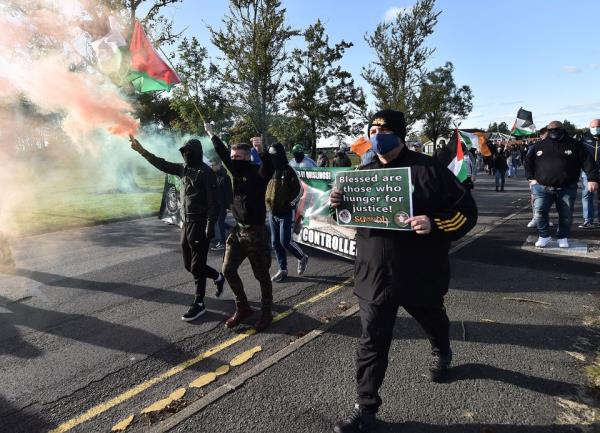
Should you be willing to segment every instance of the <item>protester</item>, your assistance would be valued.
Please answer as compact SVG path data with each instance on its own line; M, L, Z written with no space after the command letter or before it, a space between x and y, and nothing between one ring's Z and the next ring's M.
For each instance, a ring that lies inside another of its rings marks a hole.
M495 175L495 186L496 192L500 191L504 191L505 181L505 176L508 169L508 163L507 165L506 155L503 147L500 147L493 156L493 167Z
M255 278L259 281L261 290L261 315L255 326L256 331L262 331L272 323L272 284L269 273L271 263L270 238L265 223L266 218L265 195L267 185L273 173L271 161L267 153L263 152L262 144L259 140L252 142L263 163L259 166L252 164L250 158L250 146L246 144L233 145L229 151L219 137L215 135L210 124L205 122L204 127L225 167L229 170L233 179L233 201L231 209L236 225L227 239L226 243L223 266L223 272L235 296L236 309L233 315L225 321L226 327L233 328L250 316L252 312L241 280L238 273L239 266L247 257L250 262Z
M599 176L598 168L587 151L579 142L568 136L561 122L553 121L547 125L548 137L537 144L534 152L528 153L526 161L526 174L535 197L534 201L539 237L534 246L542 248L547 246L551 239L549 232L548 215L550 207L555 202L559 218L557 237L559 248L569 248L568 238L570 234L578 180L582 169L586 174L588 182L587 187L590 192L597 192Z
M210 240L214 237L215 224L218 216L217 182L215 173L203 161L203 151L200 141L196 139L190 139L179 149L184 160L184 164L165 161L146 150L135 137L130 136L131 147L156 168L168 174L179 176L182 182L181 201L183 224L181 234L181 245L185 269L194 276L196 291L194 300L188 311L182 315L182 320L187 321L195 320L205 313L204 299L206 288L206 278L211 278L216 286L216 297L221 295L225 281L223 275L206 264Z
M288 275L286 250L293 254L298 260L297 273L301 276L305 271L309 258L292 238L294 215L294 209L301 196L302 188L296 172L289 165L283 145L276 143L269 148L269 154L274 169L274 173L267 186L265 200L267 208L270 212L271 241L279 266L279 271L270 279L275 282L282 282Z
M357 230L357 253L354 276L355 287L354 292L358 299L362 329L356 357L357 403L347 419L338 422L333 429L338 433L372 431L376 422L376 414L382 402L378 392L385 375L397 311L400 305L416 319L426 332L432 347L433 361L430 371L432 380L439 381L445 379L452 357L449 336L449 320L444 307L444 296L448 290L449 276L448 254L450 242L464 236L474 225L477 218L476 205L470 194L448 169L429 156L411 151L405 145L406 126L403 113L392 110L383 110L374 115L368 129L377 159L363 169L411 167L412 192L414 215L406 220L412 229L407 231L361 228ZM340 206L344 191L333 189L330 197L332 207Z
M510 148L509 153L509 160L510 160L508 177L516 177L519 164L520 164L520 152L517 145L514 145Z
M225 249L225 245L227 233L226 232L227 227L226 222L227 211L231 206L233 198L232 195L232 187L231 180L227 172L223 167L220 161L213 161L211 168L215 172L217 180L217 192L219 212L217 222L217 226L219 233L219 242L211 249L214 251L220 251Z
M250 160L252 164L259 166L262 164L262 161L258 151L256 149L257 146L262 146L262 137L252 137L250 140L251 144L250 149Z
M470 190L474 188L474 183L476 180L477 175L476 160L474 154L475 150L476 149L472 148L464 153L466 164L467 170L467 174L466 178L462 183L464 187ZM465 147L463 143L463 148L466 149L466 145Z
M583 223L578 227L588 229L600 226L600 202L598 202L598 191L591 192L588 186L588 176L583 170L581 174L582 182L582 195ZM590 123L590 132L584 136L581 141L585 148L589 153L597 169L600 169L600 119L593 119ZM594 222L596 217L599 222Z
M329 167L330 163L329 159L325 151L318 151L317 166L320 167Z
M336 152L336 156L333 160L332 166L335 167L351 167L352 163L346 152L341 149Z
M304 154L304 147L300 144L296 144L292 149L293 159L289 160L289 165L294 168L299 168L301 167L306 168L315 167L317 166L314 160Z

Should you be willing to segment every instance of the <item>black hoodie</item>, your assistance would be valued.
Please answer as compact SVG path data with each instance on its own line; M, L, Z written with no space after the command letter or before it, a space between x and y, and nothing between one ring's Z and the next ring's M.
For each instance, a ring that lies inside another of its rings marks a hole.
M190 139L179 149L185 159L185 164L170 162L156 156L144 149L141 155L156 168L168 174L179 176L182 181L181 197L182 203L182 217L185 222L200 222L207 221L214 224L218 216L219 210L217 196L217 182L215 173L202 160L203 155L201 143L196 139ZM190 151L189 156L184 155L186 150Z

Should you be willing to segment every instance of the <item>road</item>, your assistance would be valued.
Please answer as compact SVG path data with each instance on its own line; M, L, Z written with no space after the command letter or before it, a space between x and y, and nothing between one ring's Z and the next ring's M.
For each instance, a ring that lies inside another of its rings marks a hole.
M190 324L179 320L190 301L194 285L181 264L177 229L151 218L33 236L15 241L16 274L0 276L0 432L108 432L125 418L134 417L126 431L212 432L272 431L307 432L328 431L337 417L347 411L353 400L353 352L360 329L351 292L352 263L312 249L307 274L273 286L277 322L264 333L254 335L249 326L233 331L223 328L223 321L234 309L230 290L219 299L214 298L209 282L208 315ZM591 429L598 417L583 368L592 363L599 343L600 269L597 258L547 254L521 248L527 236L535 233L524 226L530 218L526 181L509 178L506 193L495 193L486 174L478 181L475 195L480 212L478 225L452 255L453 277L447 301L455 359L449 384L431 384L426 380L427 344L421 331L405 313L400 312L385 386L380 431L566 432ZM259 308L259 289L247 263L240 268L252 305ZM209 374L249 350L247 363L241 360L217 378ZM141 412L178 390L164 410ZM573 237L600 240L600 233L575 231ZM219 268L222 254L210 253L209 264ZM213 382L200 387L189 387L197 379Z

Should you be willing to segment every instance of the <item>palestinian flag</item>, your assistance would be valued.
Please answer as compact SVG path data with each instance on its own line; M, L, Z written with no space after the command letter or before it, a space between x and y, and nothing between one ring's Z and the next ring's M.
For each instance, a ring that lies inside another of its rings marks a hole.
M461 132L456 128L456 152L455 156L448 166L448 169L453 172L460 182L466 181L467 176L467 161L465 161L465 157L463 147L464 142L463 141Z
M532 112L519 108L511 133L511 135L518 137L534 135L536 132L536 128L532 118Z
M172 86L181 82L180 78L176 74L160 57L148 39L140 23L136 19L129 48L131 59L131 69L127 78L138 92L170 90Z

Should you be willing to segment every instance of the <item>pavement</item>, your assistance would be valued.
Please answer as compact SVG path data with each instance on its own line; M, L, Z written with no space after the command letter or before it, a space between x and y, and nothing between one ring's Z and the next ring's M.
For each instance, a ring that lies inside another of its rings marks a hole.
M207 298L208 314L190 325L178 319L189 302L193 284L181 265L177 230L151 218L30 237L16 241L13 246L17 269L15 275L0 275L0 432L106 432L119 429L130 432L325 432L352 407L354 399L354 350L361 330L351 289L352 263L312 249L307 274L274 286L277 322L264 333L255 334L248 325L234 331L223 329L222 321L233 309L228 289L221 299ZM523 179L508 179L505 193L495 193L488 175L481 175L474 192L481 213L477 227L454 247L451 257L453 275L446 303L450 318L454 363L447 383L435 384L427 380L428 344L419 326L403 311L399 311L386 378L378 432L569 432L598 430L598 389L592 386L600 338L600 266L592 248L588 256L577 246L600 242L600 230L573 230L573 253L527 248L527 238L536 232L525 227L531 216L527 185ZM259 290L246 263L240 270L252 303L258 307ZM222 254L210 253L209 264L219 267Z

